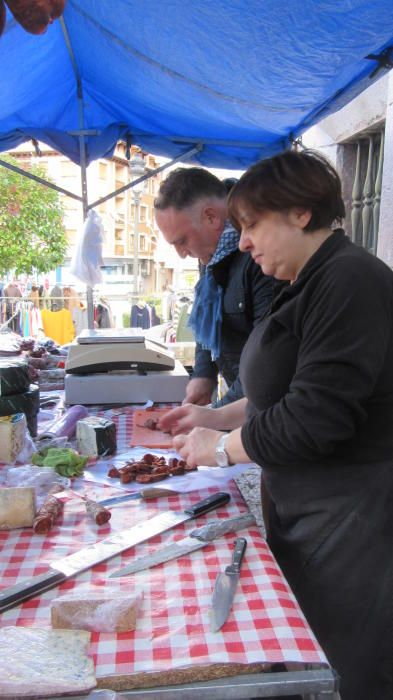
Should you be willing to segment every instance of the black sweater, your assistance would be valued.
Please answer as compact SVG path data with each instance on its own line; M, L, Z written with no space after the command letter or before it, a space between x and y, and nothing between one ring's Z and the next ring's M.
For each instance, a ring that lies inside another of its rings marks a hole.
M352 464L363 464L393 459L393 273L383 262L356 246L339 230L332 234L306 264L295 283L285 288L273 303L271 314L254 329L243 351L240 375L245 394L249 400L249 417L242 429L242 442L250 458L264 467L286 467L292 471L296 464L306 470Z

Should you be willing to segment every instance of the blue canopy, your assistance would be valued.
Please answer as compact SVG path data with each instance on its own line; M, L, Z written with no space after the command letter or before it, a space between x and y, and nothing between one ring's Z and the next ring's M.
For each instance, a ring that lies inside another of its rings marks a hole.
M85 135L87 162L112 153L117 140L124 138L157 155L177 157L197 143L201 147L192 160L211 167L244 168L254 161L281 151L308 127L347 103L391 66L393 39L393 0L193 0L68 0L63 18L50 26L44 35L34 36L22 30L7 10L7 23L0 41L0 152L32 138L45 142L80 164L80 129Z

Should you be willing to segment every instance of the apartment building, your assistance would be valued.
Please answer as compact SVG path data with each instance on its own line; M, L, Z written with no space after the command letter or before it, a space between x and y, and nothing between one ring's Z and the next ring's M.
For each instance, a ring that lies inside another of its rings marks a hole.
M138 294L145 296L159 294L170 285L178 289L193 288L198 276L197 261L192 259L181 260L170 245L166 243L155 224L153 204L162 177L159 173L147 179L138 202L131 187L99 204L95 209L102 219L105 235L103 250L104 265L103 272L104 281L112 293L115 289L119 294L134 290L134 261L138 261ZM119 143L112 158L95 160L87 167L88 202L95 202L128 184L132 178L126 152L126 144ZM81 171L79 166L41 142L38 155L31 142L27 142L12 151L12 155L22 162L34 162L44 165L49 177L59 186L80 196L81 190ZM69 267L74 252L78 234L83 226L82 204L77 200L60 194L65 213L64 222L69 245L64 266L56 271L57 281L68 285L76 281L70 276ZM141 152L132 146L131 158L137 153L142 156L146 172L153 171L161 164L153 155ZM138 249L136 253L135 248L136 242Z

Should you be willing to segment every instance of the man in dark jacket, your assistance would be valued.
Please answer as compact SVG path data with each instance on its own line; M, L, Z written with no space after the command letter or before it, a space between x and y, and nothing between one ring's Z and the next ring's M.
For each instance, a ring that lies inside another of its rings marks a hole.
M202 267L200 279L195 289L195 299L189 323L196 339L195 368L186 393L185 402L205 405L210 403L216 386L218 373L222 375L229 388L224 397L215 406L222 405L243 397L243 393L238 375L240 355L243 347L256 322L266 313L272 301L273 279L264 275L249 254L241 253L238 248L239 235L227 221L227 186L207 170L195 167L175 169L161 184L158 196L155 201L155 213L157 224L167 242L173 245L181 259L189 256L198 258Z

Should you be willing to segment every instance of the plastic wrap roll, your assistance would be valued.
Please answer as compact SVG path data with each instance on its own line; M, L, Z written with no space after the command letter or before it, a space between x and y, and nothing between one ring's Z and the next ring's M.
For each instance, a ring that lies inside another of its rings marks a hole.
M88 415L88 411L86 407L81 405L74 405L66 410L66 412L58 419L45 428L45 432L40 437L48 435L59 437L64 437L71 438L75 436L77 422Z

